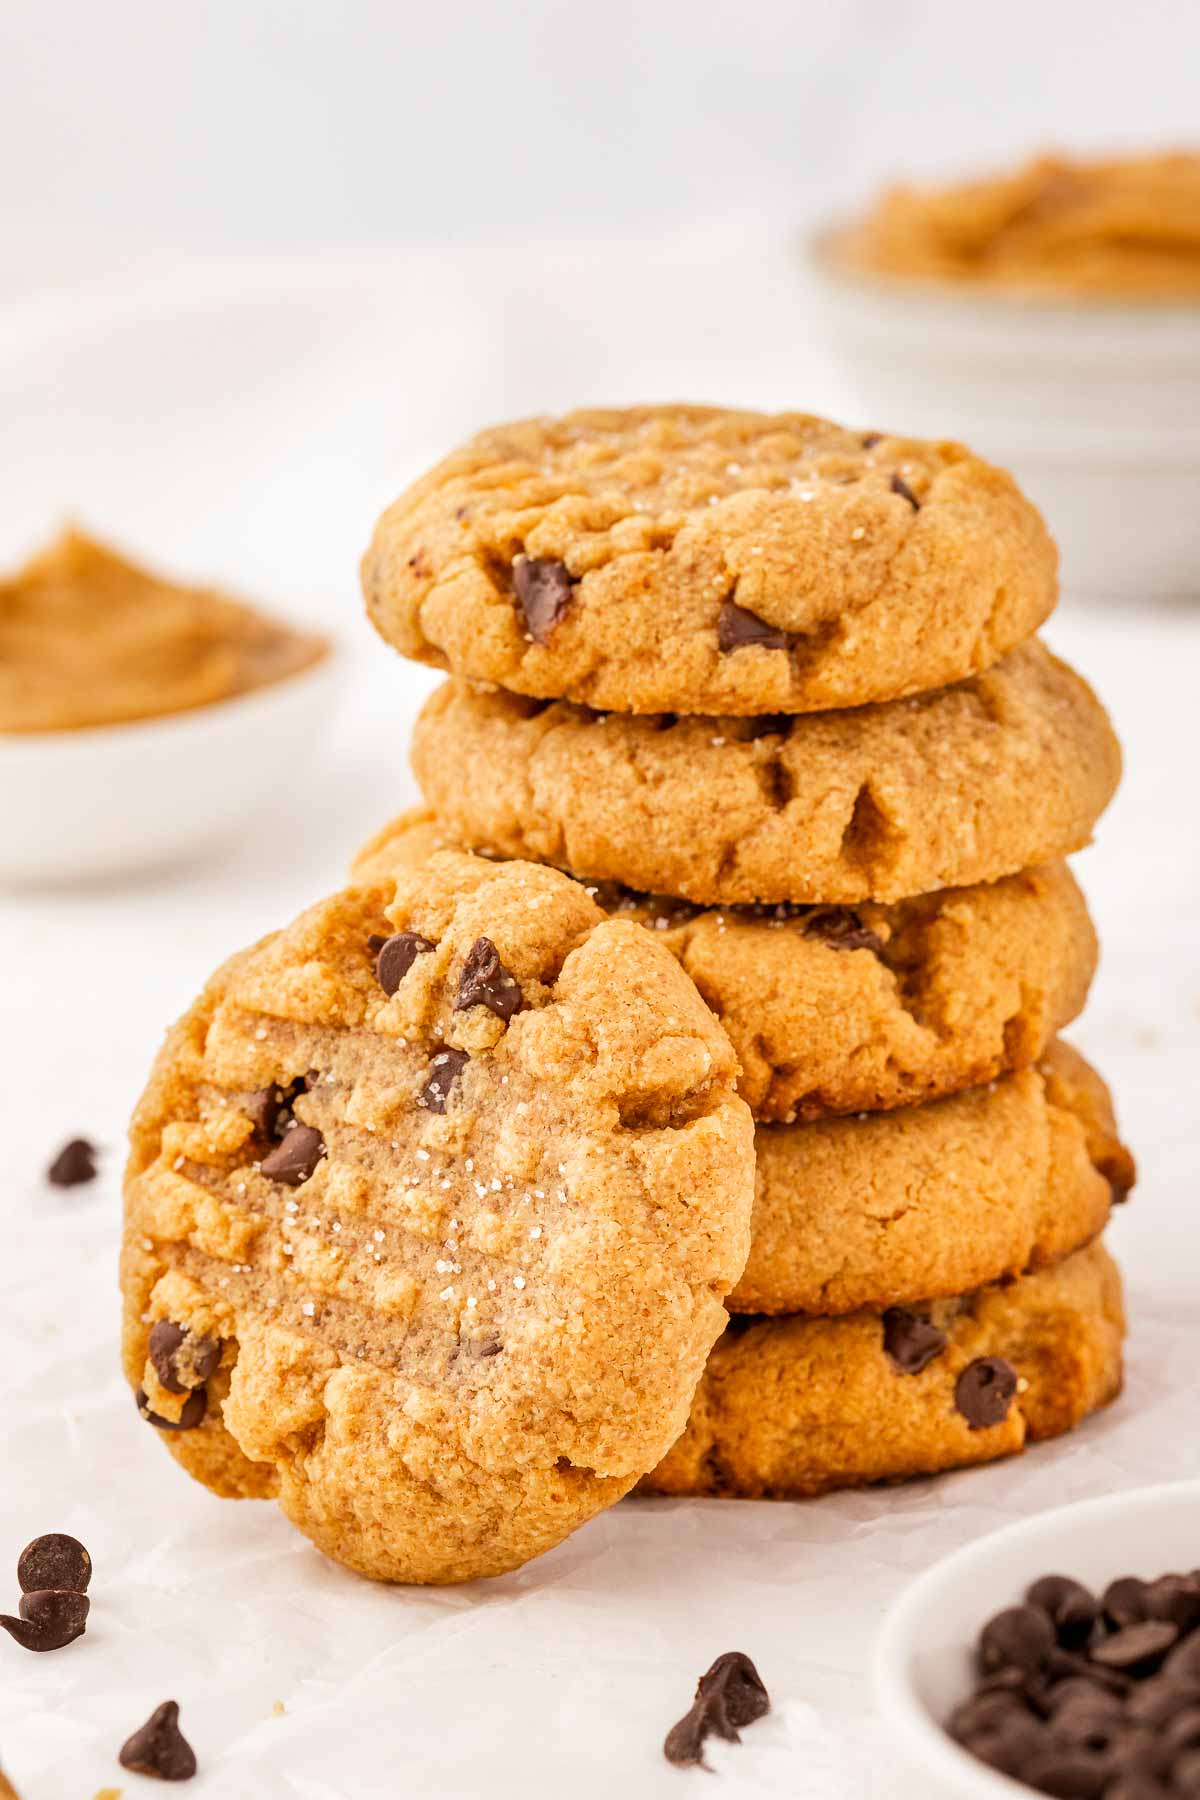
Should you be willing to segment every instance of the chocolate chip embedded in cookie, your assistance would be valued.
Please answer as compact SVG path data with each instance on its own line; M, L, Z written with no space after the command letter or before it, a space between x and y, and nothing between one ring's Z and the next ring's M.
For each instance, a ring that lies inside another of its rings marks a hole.
M959 445L860 433L808 415L735 412L695 405L587 412L518 422L483 432L424 476L382 516L361 569L369 614L384 638L415 659L532 696L564 698L615 711L737 714L814 711L884 700L953 682L987 667L1038 628L1057 598L1057 555L1040 516L1008 476Z
M739 1091L759 1119L778 1123L907 1105L981 1084L1035 1061L1083 1005L1095 966L1096 939L1082 894L1066 866L1060 863L968 888L946 889L889 905L862 903L853 908L782 905L706 908L670 897L642 894L613 882L586 884L604 911L642 923L678 958L726 1029L741 1066ZM355 881L419 864L450 841L432 813L415 809L399 816L362 847L351 869ZM1116 1187L1124 1173L1114 1165L1108 1172Z
M225 966L168 1038L133 1122L124 1247L125 1367L143 1417L185 1468L219 1492L270 1495L327 1554L380 1579L446 1582L501 1572L540 1552L625 1492L676 1436L747 1250L753 1159L751 1118L734 1091L735 1061L723 1032L674 958L637 923L605 917L579 884L549 869L444 853L415 870L339 893Z
M778 721L762 732L753 720L605 715L564 703L539 704L515 695L450 681L430 696L414 728L413 765L424 796L447 832L491 855L527 857L570 869L574 875L709 904L780 902L855 905L992 880L1064 856L1086 844L1120 777L1120 751L1105 712L1085 682L1033 641L981 676L910 700Z
M1119 1393L1124 1325L1120 1277L1099 1242L1038 1273L923 1308L924 1321L945 1339L924 1343L931 1354L898 1355L896 1324L876 1311L860 1311L839 1319L800 1317L735 1321L714 1351L696 1394L687 1430L656 1470L641 1483L643 1493L800 1497L992 1460L1069 1430Z
M881 1114L820 1120L792 1127L761 1126L756 1133L756 1195L748 1263L728 1302L734 1312L840 1314L862 1307L907 1308L933 1296L951 1295L1055 1262L1094 1239L1107 1223L1113 1198L1106 1166L1122 1150L1106 1086L1068 1045L1055 1043L1039 1066L950 1098Z

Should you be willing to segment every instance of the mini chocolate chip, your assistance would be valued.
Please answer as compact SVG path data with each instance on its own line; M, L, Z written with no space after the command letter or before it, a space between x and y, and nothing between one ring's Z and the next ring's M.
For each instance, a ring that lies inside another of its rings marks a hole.
M898 473L894 473L891 478L891 491L906 500L915 511L920 509L920 502L906 482Z
M299 1186L309 1179L326 1153L326 1145L320 1132L310 1125L294 1125L288 1129L275 1147L260 1163L260 1171L265 1177L291 1187Z
M523 993L515 979L502 963L494 943L488 937L480 937L473 944L463 966L454 1011L461 1011L480 1004L507 1022L523 1005Z
M44 1589L62 1589L84 1593L89 1585L92 1573L91 1557L85 1547L75 1538L66 1534L50 1533L39 1537L29 1543L21 1553L17 1565L17 1580L23 1592Z
M23 1594L19 1604L19 1619L0 1614L0 1625L24 1648L39 1652L62 1648L84 1633L90 1606L89 1598L83 1592L51 1588L30 1590Z
M430 1112L444 1113L449 1096L463 1069L470 1059L468 1053L458 1049L446 1048L432 1058L429 1076L418 1098L418 1104Z
M1149 1584L1138 1578L1129 1576L1117 1578L1108 1585L1101 1596L1100 1604L1102 1612L1115 1626L1124 1626L1141 1622L1149 1616L1148 1607Z
M1151 1671L1179 1639L1179 1627L1167 1621L1146 1620L1123 1628L1090 1650L1091 1660L1096 1664L1121 1671Z
M1099 1606L1094 1596L1080 1583L1069 1577L1058 1575L1048 1575L1033 1583L1025 1595L1026 1602L1047 1612L1055 1628L1059 1643L1070 1648L1078 1648L1087 1641L1099 1615Z
M883 1315L884 1350L899 1372L909 1375L918 1374L944 1350L948 1341L947 1334L924 1317L900 1308L888 1308Z
M1041 1750L1023 1764L1017 1773L1022 1781L1041 1792L1061 1800L1100 1800L1113 1773L1112 1761L1105 1755L1091 1753L1081 1749L1068 1747Z
M1002 1610L984 1625L979 1641L979 1665L985 1673L1008 1667L1016 1668L1027 1674L1034 1674L1041 1670L1055 1642L1054 1631L1045 1612L1035 1606L1022 1605Z
M394 995L417 957L436 948L433 943L419 934L411 932L400 932L381 941L373 938L370 942L377 947L375 970L378 983L389 996Z
M65 1144L51 1163L47 1172L47 1179L53 1186L67 1187L87 1183L94 1179L97 1173L95 1147L85 1138L74 1138Z
M804 921L804 936L816 938L838 949L846 950L867 949L878 955L884 947L881 939L863 923L858 914L848 907L820 907L811 912Z
M876 432L870 432L863 435L860 440L863 449L873 449L882 439L883 434Z
M193 1337L186 1328L171 1320L159 1320L151 1329L148 1348L149 1358L160 1383L169 1393L182 1394L203 1385L213 1372L220 1358L220 1342L205 1336Z
M998 1357L981 1357L969 1363L958 1377L955 1389L955 1405L971 1430L988 1429L1006 1420L1017 1387L1017 1373L1008 1362Z
M703 1746L708 1735L714 1734L730 1742L740 1742L740 1730L764 1715L771 1707L767 1691L752 1661L740 1651L721 1655L700 1679L691 1709L669 1732L664 1743L664 1755L668 1761L679 1766L703 1763Z
M468 1347L470 1354L478 1358L489 1358L499 1354L503 1348L501 1341L494 1333L488 1336L470 1341Z
M166 1701L156 1708L144 1725L130 1736L120 1750L118 1760L122 1766L134 1772L168 1781L182 1781L194 1776L197 1769L196 1756L179 1729L179 1707L175 1701Z
M718 618L718 645L721 653L726 654L744 646L756 645L769 649L787 649L789 642L787 634L728 598L722 603Z
M279 1138L293 1119L292 1109L295 1099L305 1092L308 1084L306 1077L298 1077L286 1085L273 1084L250 1095L246 1109L257 1130L267 1138Z
M374 933L368 936L367 943L368 950L372 956L376 956L388 939L386 935Z
M1200 1619L1200 1585L1193 1577L1178 1575L1166 1575L1149 1584L1145 1596L1146 1612L1150 1618L1167 1620L1178 1625L1182 1633L1190 1630Z
M575 585L565 565L557 559L521 557L515 560L512 570L513 585L530 636L538 645L546 645L555 627L567 609Z
M170 1420L154 1412L149 1406L145 1390L139 1387L135 1396L138 1411L145 1421L164 1431L184 1431L196 1428L203 1422L207 1408L207 1394L203 1387L194 1390L185 1403L177 1420Z

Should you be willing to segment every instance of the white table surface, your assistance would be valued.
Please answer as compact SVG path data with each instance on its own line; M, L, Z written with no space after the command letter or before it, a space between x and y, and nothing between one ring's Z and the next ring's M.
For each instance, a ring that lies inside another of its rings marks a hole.
M665 258L645 338L616 283L586 318L525 317L528 284L498 264L481 299L480 264L443 265L399 286L327 270L316 298L257 277L225 278L165 286L147 313L122 302L0 321L0 402L9 441L28 450L6 485L0 552L12 554L66 509L136 545L343 627L349 698L306 767L252 836L192 866L105 887L0 895L0 1096L5 1170L0 1199L0 1609L17 1599L10 1567L25 1540L49 1528L73 1531L90 1546L97 1569L88 1635L63 1653L33 1658L0 1638L0 1761L26 1800L85 1800L105 1785L139 1789L113 1761L121 1740L163 1697L176 1696L201 1763L197 1796L502 1796L708 1793L703 1774L669 1770L658 1746L712 1656L738 1646L754 1656L776 1703L772 1716L719 1754L722 1796L785 1794L831 1800L908 1795L872 1715L866 1669L875 1625L910 1574L994 1525L1072 1498L1196 1474L1200 1455L1195 1116L1200 1097L1200 867L1195 790L1200 614L1061 609L1047 636L1089 674L1111 707L1127 749L1128 777L1092 848L1077 861L1105 946L1088 1013L1071 1034L1111 1081L1143 1178L1110 1238L1127 1273L1133 1329L1125 1397L1072 1438L1007 1464L895 1489L796 1505L628 1501L519 1574L457 1592L377 1589L323 1562L269 1505L221 1503L187 1480L141 1425L117 1368L115 1266L123 1126L162 1030L220 958L333 886L356 841L412 796L403 758L410 718L431 677L402 665L358 623L353 564L372 511L413 464L477 420L587 395L686 392L833 405L828 380L779 297L782 260L761 259L758 284L715 264L698 319L672 302L672 281L695 287L696 261ZM42 1170L62 1140L81 1132L104 1146L102 1179L69 1192L47 1187ZM735 293L775 294L753 349L714 332Z

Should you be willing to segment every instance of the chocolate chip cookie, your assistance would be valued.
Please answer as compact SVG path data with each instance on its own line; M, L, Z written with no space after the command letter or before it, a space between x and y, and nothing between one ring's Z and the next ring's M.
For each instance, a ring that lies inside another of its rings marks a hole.
M678 957L727 1031L741 1066L739 1090L759 1119L788 1122L837 1113L905 1106L983 1083L1038 1059L1054 1034L1081 1011L1096 963L1096 938L1080 889L1064 863L964 889L950 889L889 905L866 902L856 907L775 906L708 908L668 897L642 895L614 883L592 884L588 890L608 913L642 922ZM432 813L416 808L392 820L360 850L351 870L354 880L419 863L450 841Z
M539 1553L626 1491L676 1437L746 1253L753 1184L752 1119L734 1090L735 1061L722 1029L674 958L636 923L605 917L579 884L546 868L443 853L416 871L336 894L228 963L169 1035L132 1123L123 1259L124 1363L142 1418L190 1472L220 1493L270 1496L326 1554L367 1575L396 1581L451 1582L500 1573Z
M1038 628L1057 598L1057 554L1040 516L1009 477L960 445L859 432L804 414L765 415L693 405L580 412L502 425L480 434L418 481L383 516L361 567L368 610L381 635L408 657L524 694L567 699L616 711L733 714L812 711L871 703L942 685L984 669Z
M794 1317L734 1321L711 1355L684 1435L640 1487L644 1493L754 1497L803 1497L993 1460L1069 1430L1118 1395L1122 1377L1121 1347L1125 1327L1120 1278L1108 1251L1099 1242L1034 1275L912 1310L860 1311L838 1319Z
M413 765L426 801L461 841L493 854L531 857L591 880L611 880L704 903L792 902L853 905L865 899L888 901L998 878L1066 855L1085 845L1120 776L1120 751L1105 712L1085 682L1034 640L979 677L916 698L822 715L736 719L605 714L448 681L427 700L413 732Z
M1134 1182L1133 1160L1119 1139L1107 1086L1081 1056L1059 1041L1039 1065L946 1099L878 1115L821 1120L793 1127L761 1127L756 1134L756 1197L747 1267L727 1303L733 1312L838 1314L952 1295L1056 1261L1090 1241L1104 1228L1112 1202L1126 1198Z

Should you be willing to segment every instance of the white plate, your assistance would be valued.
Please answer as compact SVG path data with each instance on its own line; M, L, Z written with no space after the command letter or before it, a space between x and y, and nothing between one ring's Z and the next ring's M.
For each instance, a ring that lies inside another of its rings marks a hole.
M1149 1580L1169 1571L1187 1571L1200 1564L1200 1480L1147 1488L1055 1509L987 1536L934 1566L908 1588L890 1612L877 1640L873 1679L878 1704L912 1773L923 1778L925 1794L959 1800L1013 1800L1031 1790L995 1772L959 1748L945 1733L942 1722L971 1688L973 1649L982 1625L1000 1609L1019 1603L1027 1587L1043 1573L1067 1573L1097 1591L1118 1575L1133 1574Z

